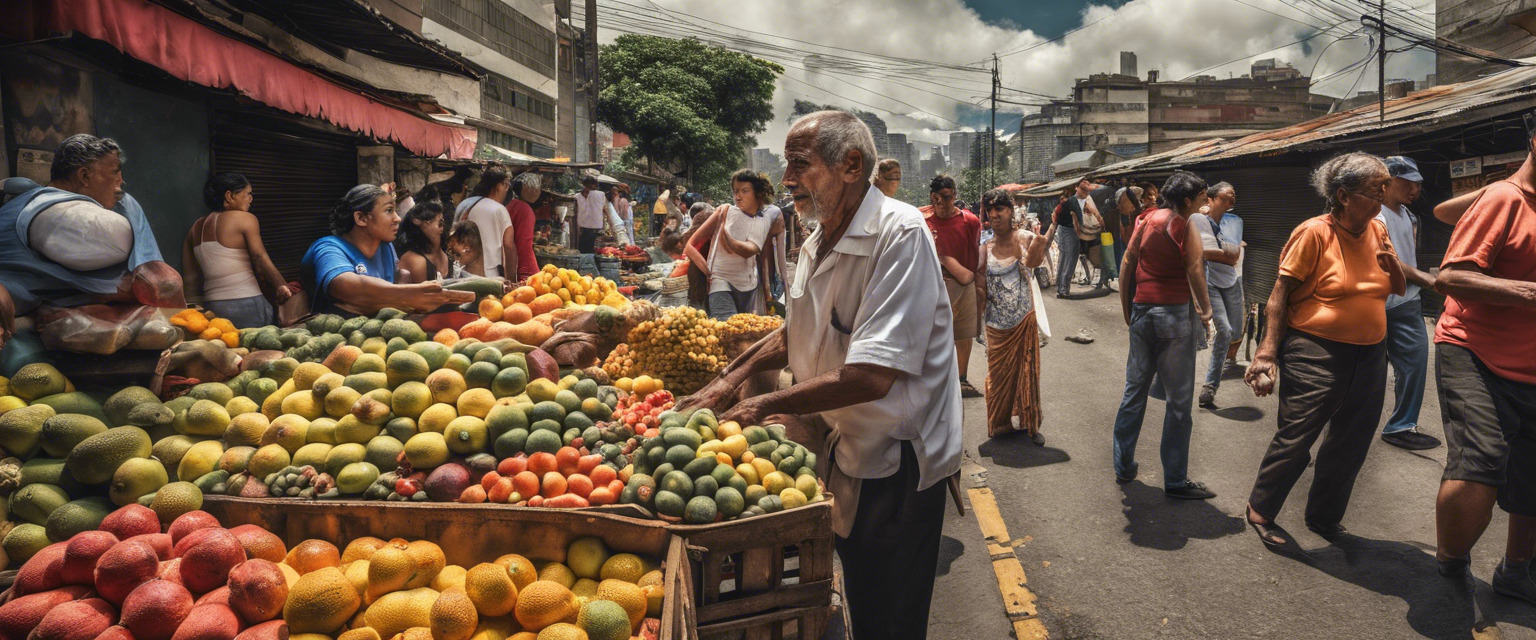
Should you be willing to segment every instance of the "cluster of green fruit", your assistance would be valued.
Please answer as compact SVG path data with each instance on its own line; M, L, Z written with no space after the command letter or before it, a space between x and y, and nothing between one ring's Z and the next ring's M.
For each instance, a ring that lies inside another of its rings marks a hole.
M300 362L319 362L331 354L336 347L345 344L357 347L368 353L386 353L388 345L396 347L426 341L429 337L418 324L405 318L405 312L385 307L372 318L361 316L345 319L335 314L320 314L309 319L304 326L284 329L272 325L240 330L239 346L252 350L283 350L286 356Z
M167 405L141 386L123 389L101 404L85 393L75 391L67 379L52 365L39 363L23 366L0 393L0 468L0 502L11 526L0 543L10 561L23 561L44 546L95 528L115 507L136 503L150 507L167 522L186 512L201 508L203 493L191 483L173 481L174 467L155 452L154 436L172 434L179 417L184 423L192 398Z
M733 422L718 423L712 411L700 410L689 413L662 412L659 435L642 439L631 455L633 468L620 502L639 504L663 516L691 524L701 524L771 513L825 500L816 472L817 455L789 439L783 425L749 426L744 428Z

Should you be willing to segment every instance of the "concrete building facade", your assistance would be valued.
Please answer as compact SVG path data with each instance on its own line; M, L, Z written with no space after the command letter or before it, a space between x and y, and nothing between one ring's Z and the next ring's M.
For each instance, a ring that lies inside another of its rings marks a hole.
M537 0L425 0L421 10L421 35L437 41L488 71L481 84L479 116L465 119L479 130L480 154L487 154L488 145L538 157L554 157L559 146L556 110L562 98L559 79L556 4Z

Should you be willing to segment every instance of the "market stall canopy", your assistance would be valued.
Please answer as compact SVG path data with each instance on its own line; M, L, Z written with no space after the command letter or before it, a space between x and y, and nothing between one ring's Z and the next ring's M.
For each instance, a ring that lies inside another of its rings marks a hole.
M366 2L359 0L327 0L300 2L274 2L270 0L227 0L228 4L236 8L265 18L306 41L338 48L351 49L391 63L468 77L478 80L484 77L486 70L435 41L430 40L395 22Z
M1063 175L1075 173L1084 173L1100 167L1123 159L1123 157L1109 151L1100 149L1075 152L1066 155L1051 164L1050 168L1055 175Z
M6 4L11 18L0 30L30 41L63 32L74 32L102 41L136 60L152 65L181 80L216 89L229 89L253 100L281 110L319 119L375 139L395 142L416 154L427 157L470 158L473 154L478 134L475 129L434 122L427 114L372 99L258 47L227 36L167 8L137 0L28 0Z
M570 169L585 169L601 167L602 163L583 163L539 158L487 143L482 146L492 157L487 159L506 163L515 166L521 166L535 168Z

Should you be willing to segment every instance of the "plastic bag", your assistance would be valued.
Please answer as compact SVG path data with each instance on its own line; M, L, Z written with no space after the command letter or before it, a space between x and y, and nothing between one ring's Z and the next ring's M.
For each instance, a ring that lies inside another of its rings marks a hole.
M99 304L70 308L42 307L37 314L38 332L45 346L49 349L104 355L109 355L123 349L161 351L177 343L181 337L180 329L171 324L153 306L114 304Z
M135 300L142 304L162 308L184 309L187 305L185 300L181 275L173 268L161 261L153 261L141 265L130 274L132 294Z

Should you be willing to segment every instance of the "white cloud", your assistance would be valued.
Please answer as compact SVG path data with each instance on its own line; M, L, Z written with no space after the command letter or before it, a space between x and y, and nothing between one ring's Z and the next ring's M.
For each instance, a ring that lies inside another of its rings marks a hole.
M1059 41L1041 44L1048 36L986 23L960 0L653 0L671 16L642 0L602 0L599 5L599 25L632 26L641 6L674 26L666 36L734 39L790 47L770 56L787 67L774 98L775 117L758 143L780 152L788 125L785 120L797 98L874 111L887 121L890 131L906 133L910 139L946 144L948 131L961 130L960 103L984 104L989 84L988 74L953 71L935 72L928 78L869 79L825 71L804 56L814 53L841 53L766 36L746 37L708 21L729 25L741 31L773 34L817 44L954 65L973 65L993 55L1039 45L1000 60L1002 85L1067 98L1075 78L1119 69L1119 51L1135 51L1141 76L1156 68L1163 78L1182 78L1212 65L1253 55L1203 73L1220 77L1245 74L1252 59L1275 58L1321 78L1352 64L1369 54L1366 37L1329 44L1360 25L1352 22L1302 45L1285 46L1313 33L1316 29L1273 14L1318 24L1322 22L1283 0L1133 0L1117 8L1091 4L1084 12L1082 24L1091 25ZM1433 54L1417 50L1392 57L1387 77L1419 79L1433 71ZM1314 88L1319 94L1344 94L1360 74L1358 68ZM1375 90L1374 66L1355 90ZM1037 102L1040 97L1006 91L1003 98ZM1409 0L1413 6L1431 12L1434 0ZM598 35L609 43L619 32L604 27ZM1007 106L1012 121L1024 107Z

